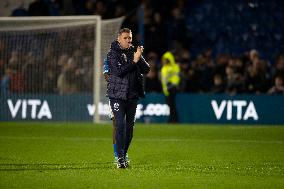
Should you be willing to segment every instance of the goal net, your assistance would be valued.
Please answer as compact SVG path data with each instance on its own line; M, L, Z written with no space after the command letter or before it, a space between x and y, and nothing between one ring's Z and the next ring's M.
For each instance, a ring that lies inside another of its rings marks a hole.
M120 18L107 20L103 20L98 16L81 16L73 17L68 16L66 17L23 17L12 18L4 17L0 18L0 77L1 81L0 96L1 100L0 121L19 120L44 120L67 121L82 121L93 120L97 122L108 119L107 113L108 109L107 104L107 98L105 97L106 85L102 72L102 63L103 59L106 55L112 41L114 40L124 18Z

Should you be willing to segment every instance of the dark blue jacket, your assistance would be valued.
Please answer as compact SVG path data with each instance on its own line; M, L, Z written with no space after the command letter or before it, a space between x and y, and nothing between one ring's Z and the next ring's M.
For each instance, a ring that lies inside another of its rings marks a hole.
M149 72L150 68L149 64L145 60L141 55L141 57L137 64L133 63L134 52L137 50L133 47L126 49L122 49L117 41L114 41L111 45L110 51L108 52L107 57L109 65L109 77L107 89L107 96L110 98L117 99L126 100L130 98L140 97L144 97L145 92L144 91L144 81L143 74L147 74Z

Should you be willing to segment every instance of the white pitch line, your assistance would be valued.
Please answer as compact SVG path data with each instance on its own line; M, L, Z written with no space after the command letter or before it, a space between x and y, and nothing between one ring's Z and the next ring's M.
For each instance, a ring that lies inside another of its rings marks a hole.
M210 142L219 143L240 143L244 142L249 143L258 143L277 144L284 144L284 141L274 140L249 140L229 139L192 139L188 138L188 139L168 138L134 138L134 141L147 141L160 142L158 141L165 142L181 142L188 141L203 142L207 142L212 143ZM47 136L43 137L37 136L30 136L32 137L26 136L0 136L0 139L22 140L22 139L27 140L56 140L85 141L109 141L113 139L111 137L107 138L106 137L102 138L103 137L98 138L84 137L61 137Z

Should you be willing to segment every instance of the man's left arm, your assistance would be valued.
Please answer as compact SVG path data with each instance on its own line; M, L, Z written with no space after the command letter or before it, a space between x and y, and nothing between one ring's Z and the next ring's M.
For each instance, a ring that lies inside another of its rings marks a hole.
M136 52L134 52L134 57L133 62L136 63L140 70L141 75L142 74L146 74L149 73L150 69L150 67L148 63L146 61L142 55L144 49L143 46L138 46Z

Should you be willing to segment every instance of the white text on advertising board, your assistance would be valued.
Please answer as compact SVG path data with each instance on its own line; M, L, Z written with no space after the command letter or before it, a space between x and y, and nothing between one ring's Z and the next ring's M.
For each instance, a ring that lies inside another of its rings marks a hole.
M52 115L48 104L46 100L42 101L38 99L20 99L16 100L15 105L11 99L8 99L7 101L8 105L12 118L14 118L19 114L22 119L26 119L29 115L32 119L40 119L44 118L44 117L48 119L52 119Z
M223 115L225 114L227 120L232 120L233 117L237 119L238 120L245 120L252 119L256 121L259 119L255 106L253 102L254 101L238 100L222 100L219 106L216 100L212 100L211 103L213 110L218 121L219 120L220 120ZM235 110L236 114L233 114L233 110Z
M149 105L148 103L143 111L143 106L142 104L138 104L136 110L136 118L138 119L142 116L169 116L169 108L167 104L161 104L157 103L157 104L150 103ZM108 104L99 103L99 115L105 115L105 116L109 115L110 108ZM90 116L93 116L95 111L95 106L92 104L88 104L87 107L88 111Z

